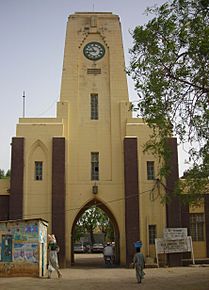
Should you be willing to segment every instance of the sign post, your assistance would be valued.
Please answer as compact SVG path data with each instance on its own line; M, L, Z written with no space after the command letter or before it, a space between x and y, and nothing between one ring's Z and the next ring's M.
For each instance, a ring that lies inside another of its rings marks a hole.
M187 229L185 228L166 228L164 231L164 238L159 238L155 239L156 258L158 267L159 267L159 260L158 256L159 254L180 253L187 252L191 252L193 264L195 264L194 258L194 254L193 249L192 240L191 236L187 236Z

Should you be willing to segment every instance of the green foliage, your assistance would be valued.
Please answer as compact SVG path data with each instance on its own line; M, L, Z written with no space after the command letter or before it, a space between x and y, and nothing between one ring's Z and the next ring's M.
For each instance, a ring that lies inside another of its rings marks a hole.
M138 113L153 130L153 134L148 144L146 144L146 149L150 150L160 158L160 160L165 160L164 166L161 170L160 174L162 178L169 174L169 169L166 165L167 161L170 157L166 143L166 138L174 133L182 143L187 142L191 145L189 152L191 168L186 189L195 199L198 194L206 193L209 173L208 169L209 135L208 131L209 125L209 12L208 1L204 0L174 0L170 3L165 3L161 7L147 8L147 13L151 13L155 16L145 25L136 27L133 32L133 38L134 42L133 47L130 51L131 57L130 66L128 72L134 80L136 89L139 97L139 102L134 108ZM186 188L179 187L182 190Z
M11 170L9 169L6 173L6 177L10 177L11 175Z
M79 239L84 236L85 232L90 234L91 242L92 245L95 241L94 238L94 234L95 230L99 230L104 233L105 239L109 239L113 240L114 234L114 232L112 224L109 218L104 211L100 208L96 206L92 206L84 212L77 222L76 224L74 237L75 241L81 240Z
M5 173L4 170L0 169L0 179L4 178L5 177Z
M7 178L11 176L11 170L8 170L5 175L5 171L1 169L0 170L0 179L4 179Z

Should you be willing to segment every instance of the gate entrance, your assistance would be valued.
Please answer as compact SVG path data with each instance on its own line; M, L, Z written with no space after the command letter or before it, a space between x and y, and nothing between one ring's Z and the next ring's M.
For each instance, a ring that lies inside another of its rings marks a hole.
M100 267L104 265L103 256L103 247L107 242L111 242L114 250L114 264L117 265L120 263L120 255L119 250L120 248L119 231L118 225L115 218L111 212L106 205L97 199L93 199L82 208L77 215L74 221L71 234L71 257L72 265L77 265L75 264L91 266ZM94 233L89 231L89 232L84 230L81 232L82 227L87 217L89 218L88 223L89 229L90 227L92 231L91 223L94 223ZM110 221L108 226L107 221ZM79 260L82 261L82 263L79 263ZM90 215L92 215L92 221Z

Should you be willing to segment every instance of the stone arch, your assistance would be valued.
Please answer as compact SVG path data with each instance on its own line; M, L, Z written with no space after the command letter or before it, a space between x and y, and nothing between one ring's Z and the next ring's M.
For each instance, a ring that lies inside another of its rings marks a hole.
M32 215L37 215L34 209L33 205L36 201L38 197L41 206L40 213L41 217L47 220L50 220L50 214L49 214L51 202L50 199L50 193L48 183L49 185L50 173L50 166L49 151L46 145L39 139L36 139L32 144L28 146L26 153L25 162L25 169L24 174L25 174L24 197L24 213L26 217L30 217ZM44 161L43 174L43 178L42 182L37 182L35 179L35 172L34 161Z
M39 146L43 151L45 156L47 157L48 151L48 149L44 143L39 139L37 139L31 146L28 157L28 160L30 160L32 155L33 155L35 151Z
M28 154L27 162L30 173L32 169L33 168L29 168L32 166L31 163L32 158L35 152L39 147L43 153L43 155L45 158L46 165L45 163L46 168L48 168L48 149L44 143L39 139L37 140L32 144Z
M72 226L71 235L71 264L75 263L74 262L73 243L73 239L75 228L76 223L78 220L87 209L94 205L95 205L102 209L107 215L110 219L112 223L114 229L115 241L115 263L119 265L120 263L120 234L118 224L116 219L110 209L100 200L96 198L94 198L84 205L77 214L75 218Z

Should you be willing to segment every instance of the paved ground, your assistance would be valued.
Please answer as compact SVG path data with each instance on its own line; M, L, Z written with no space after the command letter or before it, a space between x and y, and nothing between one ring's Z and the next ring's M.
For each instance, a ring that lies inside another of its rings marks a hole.
M35 290L50 289L63 290L67 289L76 290L129 290L135 289L152 290L209 290L209 267L197 266L188 267L151 269L145 269L146 274L142 284L137 284L135 278L135 273L133 269L117 268L105 268L98 259L97 262L90 265L85 264L84 259L77 260L77 265L70 269L62 269L63 278L57 279L55 273L53 273L52 279L40 278L26 278L22 277L14 278L0 278L0 290L30 290L37 289ZM98 261L101 266L97 265Z

